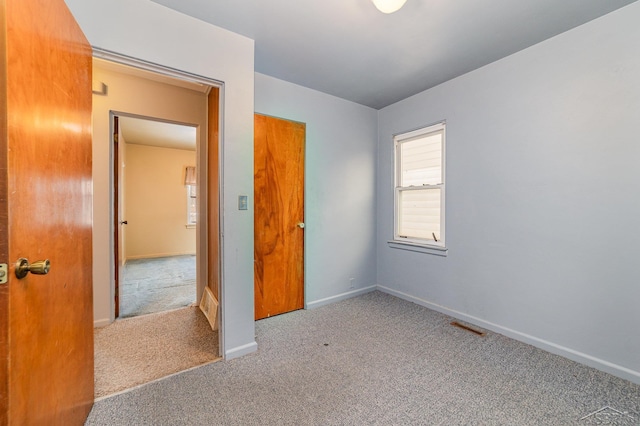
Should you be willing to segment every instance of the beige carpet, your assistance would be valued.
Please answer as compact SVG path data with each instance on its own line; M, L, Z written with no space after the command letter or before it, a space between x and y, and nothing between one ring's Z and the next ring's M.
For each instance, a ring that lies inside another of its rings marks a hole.
M212 330L204 315L198 307L189 307L175 310L119 320L106 327L95 329L95 398L112 394L200 365L219 359L218 334Z

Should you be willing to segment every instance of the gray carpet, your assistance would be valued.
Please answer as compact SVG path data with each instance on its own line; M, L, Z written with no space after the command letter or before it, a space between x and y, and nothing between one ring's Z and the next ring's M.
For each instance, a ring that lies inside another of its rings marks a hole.
M120 318L124 318L169 310L187 306L196 301L196 255L191 255L178 256L144 259L136 259L127 261L123 271L123 278L120 284Z
M95 360L95 397L98 398L115 393L197 366L219 359L218 340L218 332L212 330L206 318L198 307L189 307L127 319L118 320L106 327L95 329L94 334Z
M259 321L256 325L258 353L205 366L96 402L86 425L481 425L586 425L603 424L640 425L640 386L491 332L483 337L449 325L452 318L379 292L373 293L308 311L299 311Z

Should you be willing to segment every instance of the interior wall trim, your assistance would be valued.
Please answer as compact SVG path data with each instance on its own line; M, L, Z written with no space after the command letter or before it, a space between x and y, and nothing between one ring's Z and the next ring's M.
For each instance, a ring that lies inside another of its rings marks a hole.
M384 286L378 285L377 289L383 292L414 303L439 312L452 317L495 332L521 342L526 343L543 350L566 358L587 366L592 367L637 384L640 384L640 372L615 364L569 348L499 325L481 319L434 303L396 290Z
M158 64L129 56L98 47L92 45L93 53L93 57L137 68L174 78L210 86L221 88L225 85L223 82L206 77Z
M243 356L257 351L258 347L257 343L254 341L251 343L232 348L224 352L225 356L224 357L226 361Z
M306 303L305 305L305 309L312 309L344 300L357 296L365 294L376 290L378 286L375 285L367 287L361 289L357 289L352 291L346 292L333 296Z

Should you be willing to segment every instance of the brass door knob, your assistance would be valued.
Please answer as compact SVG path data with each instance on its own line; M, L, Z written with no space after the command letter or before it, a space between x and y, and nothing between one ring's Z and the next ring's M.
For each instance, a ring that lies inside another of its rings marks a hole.
M50 267L50 263L49 259L37 261L30 264L26 258L20 258L16 264L15 274L18 279L24 278L29 272L33 274L40 275L45 275L49 273Z

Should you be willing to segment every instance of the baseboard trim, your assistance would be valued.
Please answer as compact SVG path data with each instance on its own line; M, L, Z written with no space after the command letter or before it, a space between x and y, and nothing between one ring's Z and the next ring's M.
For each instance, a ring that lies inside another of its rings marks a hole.
M257 351L258 346L256 342L254 342L233 348L229 350L225 351L225 360L229 360L243 356Z
M384 286L378 285L377 290L391 295L417 304L450 316L503 335L521 342L526 343L554 354L559 355L577 362L600 370L637 384L640 384L640 372L582 353L560 345L490 322L481 319L434 303Z
M94 320L94 328L99 328L104 327L111 324L111 320L109 319L101 319L97 320Z
M177 252L175 253L159 253L151 254L137 255L129 256L125 259L125 263L130 260L149 259L165 257L184 256L189 255L194 256L197 254L194 252Z
M310 302L305 303L305 309L312 309L340 301L371 292L376 290L377 286L373 285L368 287L347 292L326 298Z

